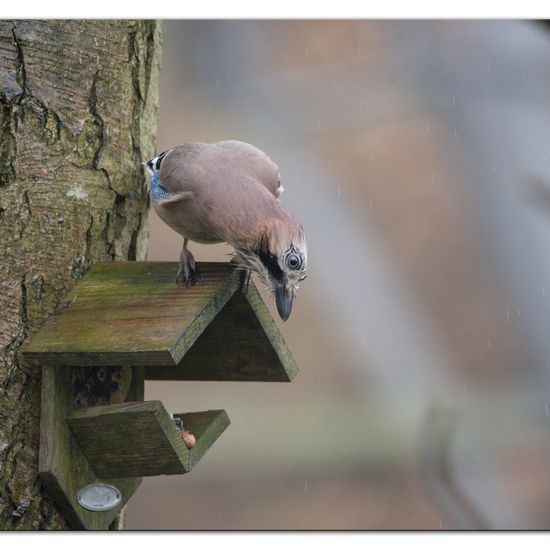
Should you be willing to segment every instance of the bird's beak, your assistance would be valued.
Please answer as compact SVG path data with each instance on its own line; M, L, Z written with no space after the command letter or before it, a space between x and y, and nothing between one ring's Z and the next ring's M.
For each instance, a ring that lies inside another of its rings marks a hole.
M288 286L285 278L284 279L276 282L275 291L275 296L278 313L283 321L286 321L290 315L294 298L294 294L289 286Z

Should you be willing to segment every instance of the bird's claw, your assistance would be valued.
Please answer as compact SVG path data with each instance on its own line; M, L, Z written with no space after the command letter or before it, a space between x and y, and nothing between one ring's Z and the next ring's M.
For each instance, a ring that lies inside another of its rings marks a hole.
M196 263L193 255L188 249L184 248L180 255L180 260L177 273L176 282L185 282L188 288L191 282L197 272Z

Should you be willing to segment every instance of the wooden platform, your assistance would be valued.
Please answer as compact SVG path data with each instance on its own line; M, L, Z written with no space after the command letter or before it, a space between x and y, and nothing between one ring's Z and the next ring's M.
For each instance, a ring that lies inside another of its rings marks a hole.
M174 415L182 419L185 429L190 431L196 438L196 445L191 449L187 448L169 415L160 401L133 402L79 409L71 412L67 418L67 422L80 447L97 476L101 478L121 478L178 474L183 474L189 472L230 423L226 412L222 410L200 412Z

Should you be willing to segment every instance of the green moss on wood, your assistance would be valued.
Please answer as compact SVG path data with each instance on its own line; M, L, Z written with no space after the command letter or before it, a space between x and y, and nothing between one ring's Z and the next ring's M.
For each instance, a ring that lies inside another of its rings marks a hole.
M239 274L229 263L199 263L197 280L188 287L174 282L178 264L163 262L131 262L125 263L96 264L66 295L64 305L45 324L42 329L22 350L29 363L68 366L145 365L147 379L263 381L290 381L299 371L276 325L252 282L245 297L239 290Z
M194 448L188 449L161 402L156 401L101 406L75 410L68 416L67 421L79 445L97 475L103 478L148 476L188 473L229 425L229 419L225 411L210 411L178 415L184 420L184 426L195 436L197 443Z

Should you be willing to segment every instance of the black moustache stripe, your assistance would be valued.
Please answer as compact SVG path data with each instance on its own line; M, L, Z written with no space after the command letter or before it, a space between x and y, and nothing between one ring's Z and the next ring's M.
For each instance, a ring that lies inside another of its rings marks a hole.
M278 264L276 256L267 251L260 249L258 252L258 256L268 271L275 279L280 280L283 278L283 272Z

